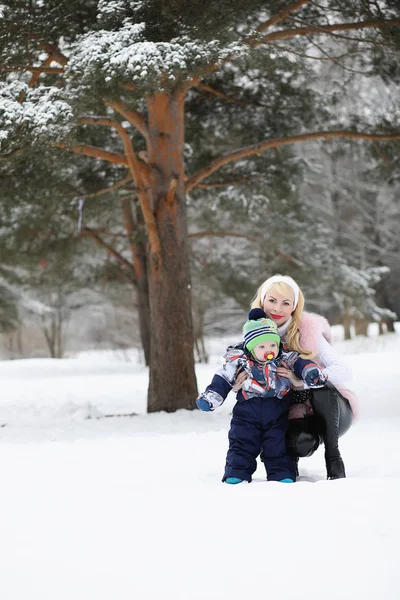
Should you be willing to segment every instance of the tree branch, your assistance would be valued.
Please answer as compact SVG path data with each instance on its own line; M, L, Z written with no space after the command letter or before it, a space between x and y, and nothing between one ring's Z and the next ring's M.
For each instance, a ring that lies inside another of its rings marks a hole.
M330 56L326 52L324 57L310 55L293 50L292 48L286 47L284 45L274 44L274 48L278 48L284 52L303 58L306 58L312 60L333 62L338 65L342 68L344 68L339 61L346 57L351 56L357 54L362 54L363 52L359 50L355 50L336 56Z
M82 237L89 237L95 240L98 245L107 250L108 253L112 256L119 262L136 278L135 270L132 264L128 261L117 251L110 245L101 238L97 231L87 227L84 227L79 235Z
M62 149L66 149L75 153L104 160L111 163L116 164L121 164L129 167L128 159L122 154L105 150L94 146L82 144L74 146L68 146L63 143L59 143L54 146Z
M108 117L98 116L86 116L79 118L79 123L89 125L96 125L107 126L119 130L120 127L122 127L120 123Z
M297 259L286 252L281 248L279 246L277 249L278 254L279 254L284 258L290 262L301 268L305 266L305 263Z
M246 183L250 181L252 179L248 177L246 177L238 179L224 182L218 182L206 184L198 184L197 188L204 189L210 189L220 187L225 187L234 185L238 185L242 183Z
M198 87L203 90L221 98L227 101L241 105L246 105L250 103L248 103L244 101L233 98L213 88L212 87L202 83L199 83L197 87Z
M278 12L277 14L273 16L267 21L256 29L257 33L260 33L275 25L279 22L283 20L290 14L296 11L300 8L305 4L306 4L311 0L299 0Z
M35 72L32 76L28 84L29 88L33 88L34 86L38 81L40 77L40 72ZM51 55L47 57L43 63L43 66L46 67L50 66L51 62L53 62L53 58ZM22 92L18 100L21 104L25 99L26 95L26 92Z
M320 25L316 26L312 25L293 29L283 30L271 33L264 37L255 45L271 42L277 40L313 34L328 34L337 31L359 30L375 28L390 27L396 27L400 25L400 19L386 20L377 20L373 20L355 23L340 23L329 25Z
M39 42L39 47L41 48L50 55L53 56L53 60L64 66L67 64L69 59L54 45L44 41ZM32 36L35 40L39 37L34 35Z
M31 72L37 74L45 73L58 74L64 74L64 69L62 68L46 66L35 67L31 65L27 65L25 66L0 66L0 71L13 72Z
M126 89L130 91L137 92L137 88L136 85L132 82L128 82L122 83L124 82L119 82L118 84L120 88Z
M357 139L371 141L393 141L400 140L400 133L386 134L374 134L360 133L347 130L341 131L327 131L308 133L282 138L278 138L266 140L253 145L242 148L214 160L210 164L188 178L186 185L186 192L188 193L204 179L225 165L245 157L261 153L270 148L274 148L294 143L317 139L327 139L342 138Z
M118 131L124 147L126 162L122 163L129 166L133 179L136 185L138 198L140 203L143 216L147 229L151 251L157 255L161 255L161 244L158 232L157 223L155 217L151 208L149 198L146 189L148 186L148 180L150 168L148 164L139 160L134 151L129 135L120 123L107 117L99 117L84 117L80 119L80 123L94 125L103 125L114 128ZM91 147L85 146L86 152L80 152L89 155ZM81 149L81 146L75 148Z
M158 233L158 229L156 220L150 205L149 197L146 191L148 185L148 181L150 166L146 163L139 160L134 151L129 136L121 125L119 131L121 136L125 152L133 178L136 184L137 193L147 230L149 242L151 250L157 256L161 256L161 243Z
M125 186L128 183L132 181L131 173L114 184L106 188L93 193L80 196L78 196L73 200L84 200L100 196L121 188Z
M115 101L108 100L104 99L104 102L114 110L120 114L134 126L142 135L145 139L148 144L149 142L149 133L145 118L142 114L135 110L131 109L124 104L121 100Z
M4 155L0 155L0 161L2 162L8 160L14 156L18 154L23 152L23 148L18 148L16 149L11 151Z
M203 231L201 232L191 233L188 234L188 238L193 239L197 239L207 237L233 237L246 239L254 242L258 238L246 234L242 234L233 232L215 231Z
M232 237L246 239L252 242L256 242L259 238L252 236L233 232L211 231L204 231L188 234L188 238L193 239L198 239L206 237ZM304 267L305 263L297 259L286 252L281 248L279 246L276 250L278 254L290 262L294 264L299 267Z

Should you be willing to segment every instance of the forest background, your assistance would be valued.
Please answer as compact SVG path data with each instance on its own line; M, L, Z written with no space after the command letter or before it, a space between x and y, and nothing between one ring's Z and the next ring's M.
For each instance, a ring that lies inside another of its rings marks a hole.
M378 322L382 334L392 330L400 311L399 158L400 6L396 0L343 2L339 0L286 2L178 0L52 1L0 1L0 352L2 358L66 356L85 348L138 348L150 370L148 409L152 411L193 408L196 391L193 360L207 361L206 337L231 333L237 337L258 284L276 272L291 274L304 289L308 309L326 315L333 324L343 324L347 338L366 334L369 322Z

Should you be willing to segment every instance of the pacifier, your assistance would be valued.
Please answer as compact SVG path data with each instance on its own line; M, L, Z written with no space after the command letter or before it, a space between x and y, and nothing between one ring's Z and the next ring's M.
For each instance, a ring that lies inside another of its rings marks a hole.
M264 359L269 360L273 360L273 359L275 356L273 352L269 352L264 354Z

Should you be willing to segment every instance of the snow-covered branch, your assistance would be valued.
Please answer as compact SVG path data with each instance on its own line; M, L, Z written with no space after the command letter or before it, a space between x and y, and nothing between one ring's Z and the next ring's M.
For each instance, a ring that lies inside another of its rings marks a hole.
M232 54L239 54L246 51L246 47L241 41L223 45L217 40L205 41L184 36L168 41L157 42L149 41L145 38L145 23L126 23L116 31L103 30L91 32L81 37L72 50L67 69L67 77L75 80L78 88L91 86L94 80L101 81L103 86L116 80L122 83L133 84L137 90L148 92L160 91L167 86L173 86L191 79L207 65L218 64Z

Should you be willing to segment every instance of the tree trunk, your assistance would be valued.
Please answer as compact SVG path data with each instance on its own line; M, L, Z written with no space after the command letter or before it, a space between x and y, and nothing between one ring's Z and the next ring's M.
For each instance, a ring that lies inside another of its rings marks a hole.
M198 362L203 363L208 363L208 354L207 354L204 342L204 317L205 311L201 307L197 306L193 314L193 319L194 325L193 329L194 333L194 345L197 357Z
M368 329L369 321L366 317L362 319L356 319L355 322L355 332L356 336L368 336Z
M191 311L191 289L187 232L187 219L184 184L184 91L179 91L173 94L159 93L148 99L149 127L150 134L148 159L150 188L148 192L151 209L156 221L156 231L150 232L149 268L149 285L151 324L150 377L148 395L148 412L163 411L172 412L178 409L194 409L197 389L194 367L192 322Z
M135 220L130 199L125 197L122 200L125 228L129 236L129 242L136 280L135 284L138 300L139 328L141 341L145 359L146 366L150 365L151 329L150 324L149 295L147 268L147 261L144 230L143 217L138 209ZM143 230L143 238L142 240L140 234Z
M344 329L344 339L347 340L351 339L351 317L347 314L343 314L342 317L342 321Z
M388 318L384 320L385 325L386 323L387 332L395 333L396 332L395 327L395 321L392 319Z

